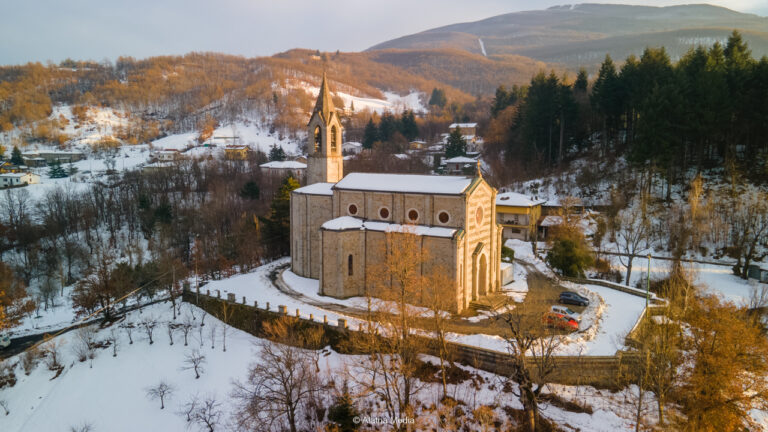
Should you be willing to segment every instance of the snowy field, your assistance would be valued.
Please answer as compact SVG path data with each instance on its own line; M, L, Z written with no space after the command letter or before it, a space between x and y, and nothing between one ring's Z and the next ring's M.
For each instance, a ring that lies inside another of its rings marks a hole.
M146 335L137 328L132 335L134 343L130 345L125 331L117 331L118 348L117 357L113 357L111 347L97 349L93 362L78 362L72 350L75 340L75 332L56 337L61 344L62 373L57 377L41 363L35 366L28 377L19 365L14 366L18 381L14 387L0 390L0 399L8 403L9 416L0 416L0 428L5 432L62 431L89 424L94 431L183 431L189 427L180 411L183 405L194 396L201 398L213 396L220 405L222 416L219 430L237 430L229 423L234 405L231 398L234 381L246 378L249 364L259 359L258 338L229 327L225 353L221 338L224 325L210 316L206 317L201 340L197 327L190 333L189 346L184 346L182 334L176 333L172 347L164 328L171 319L169 304L157 304L129 314L125 321L136 323L149 316L158 321L159 326L154 335L154 344L150 345ZM567 430L613 431L630 427L631 408L621 404L622 394L596 390L590 387L552 386L550 391L594 407L594 414L575 414L547 404L543 405L543 416L557 420ZM449 393L467 404L468 411L482 405L522 407L512 393L499 392L503 378L481 371L465 368L479 377L475 380L449 386ZM319 357L320 377L330 387L320 395L327 404L340 385L338 378L345 370L353 376L363 359L357 356L344 356L325 348ZM175 389L166 401L166 408L161 411L159 401L150 399L146 394L147 389L158 384L163 379ZM194 348L206 357L200 379L195 379L193 370L182 370L185 358ZM416 397L426 406L437 402L439 383L424 385ZM380 405L369 396L364 397L357 403L362 415L381 416ZM192 305L182 304L182 315L194 315L196 326L203 312ZM431 417L418 408L417 420L426 426ZM96 340L103 341L110 335L110 328L97 331ZM214 348L210 344L211 328L216 336ZM19 360L19 356L9 360L11 365ZM479 430L475 424L470 423L471 430ZM494 410L500 416L501 407ZM426 361L436 361L425 356Z

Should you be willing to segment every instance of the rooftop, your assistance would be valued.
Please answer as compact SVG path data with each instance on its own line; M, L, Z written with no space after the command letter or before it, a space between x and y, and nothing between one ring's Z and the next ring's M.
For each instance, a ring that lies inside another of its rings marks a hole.
M316 183L314 184L308 185L297 189L293 191L295 193L313 195L333 195L332 189L335 183Z
M531 206L542 204L546 202L546 200L531 198L525 195L514 192L506 192L504 193L498 193L496 200L496 206L532 207Z
M342 216L325 222L322 226L323 229L335 231L350 230L367 230L381 232L392 232L411 233L416 235L425 236L447 238L452 238L458 229L439 227L433 227L422 225L407 225L376 221L370 221L350 216Z
M454 123L449 126L450 129L455 129L456 127L463 128L468 128L477 127L477 123Z
M475 159L464 156L458 156L452 158L445 161L447 163L475 163L478 161Z
M264 163L259 166L262 168L287 169L304 169L308 166L304 163L293 161L272 161L270 162Z
M472 184L472 177L401 174L367 173L349 173L332 188L340 190L351 190L385 192L417 193L430 194L457 195L461 194Z

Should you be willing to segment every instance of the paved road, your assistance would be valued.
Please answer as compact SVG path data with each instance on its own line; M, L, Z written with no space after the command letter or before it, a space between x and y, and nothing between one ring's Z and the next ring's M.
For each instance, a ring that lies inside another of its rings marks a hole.
M55 329L39 334L29 335L11 339L11 344L7 347L0 350L0 360L2 360L21 353L25 351L37 343L41 341L48 335L60 333L62 334L81 327L101 322L103 319L100 317L84 322L79 322L63 328ZM169 300L168 296L138 305L132 305L120 310L115 313L116 318L122 317L128 312L142 308L151 305Z

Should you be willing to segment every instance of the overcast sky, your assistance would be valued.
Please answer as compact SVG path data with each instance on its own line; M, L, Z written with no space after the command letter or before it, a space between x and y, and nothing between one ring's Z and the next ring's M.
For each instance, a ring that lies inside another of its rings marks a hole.
M541 9L566 2L544 0L234 0L11 0L3 5L0 15L0 64L18 64L30 61L60 61L66 58L97 60L108 59L113 60L122 55L139 58L167 54L181 54L193 51L212 51L243 55L247 57L269 55L296 47L335 51L360 51L380 42L442 25L471 21L514 11ZM709 2L745 12L768 16L768 0L718 0ZM610 3L642 4L659 6L694 2L657 0L610 1Z

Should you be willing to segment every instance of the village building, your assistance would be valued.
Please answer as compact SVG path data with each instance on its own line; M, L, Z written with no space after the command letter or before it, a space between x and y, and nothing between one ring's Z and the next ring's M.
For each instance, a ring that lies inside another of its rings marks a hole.
M9 162L5 161L0 161L0 174L13 173L17 173L26 172L29 168L25 165L15 165Z
M272 161L259 165L262 172L269 175L284 176L290 175L298 179L303 178L307 166L306 163L295 161Z
M10 173L0 174L0 187L6 188L7 187L28 185L32 184L36 184L40 183L40 176L36 174L25 172L21 173Z
M84 153L77 151L63 151L55 150L49 151L39 150L41 151L26 152L22 154L22 156L26 164L32 166L41 166L28 163L28 161L38 161L42 159L49 165L56 162L64 164L76 162L84 159L85 157Z
M445 165L445 172L448 174L462 174L469 170L475 169L477 163L477 159L471 158L464 156L457 156L444 161Z
M225 154L225 158L229 160L247 160L250 149L247 145L227 145L224 149Z
M531 198L522 194L511 192L506 192L497 194L496 202L497 218L499 222L503 227L503 239L517 239L527 241L532 240L537 232L539 222L542 212L542 205L547 201L541 199Z
M470 303L501 289L500 258L502 231L496 220L496 190L485 181L477 170L472 176L440 176L397 174L352 173L344 176L340 140L342 128L324 75L318 98L309 122L307 185L291 193L291 243L292 271L300 276L319 279L319 294L340 298L376 294L372 270L385 259L387 233L406 231L420 237L420 245L430 258L421 266L423 274L438 271L451 280L447 286L436 287L450 302L449 308L456 313L469 307Z
M342 143L342 154L348 155L359 154L362 150L362 143L350 141Z
M180 159L182 155L180 151L175 149L165 149L154 152L153 157L157 160L162 162L175 160Z

